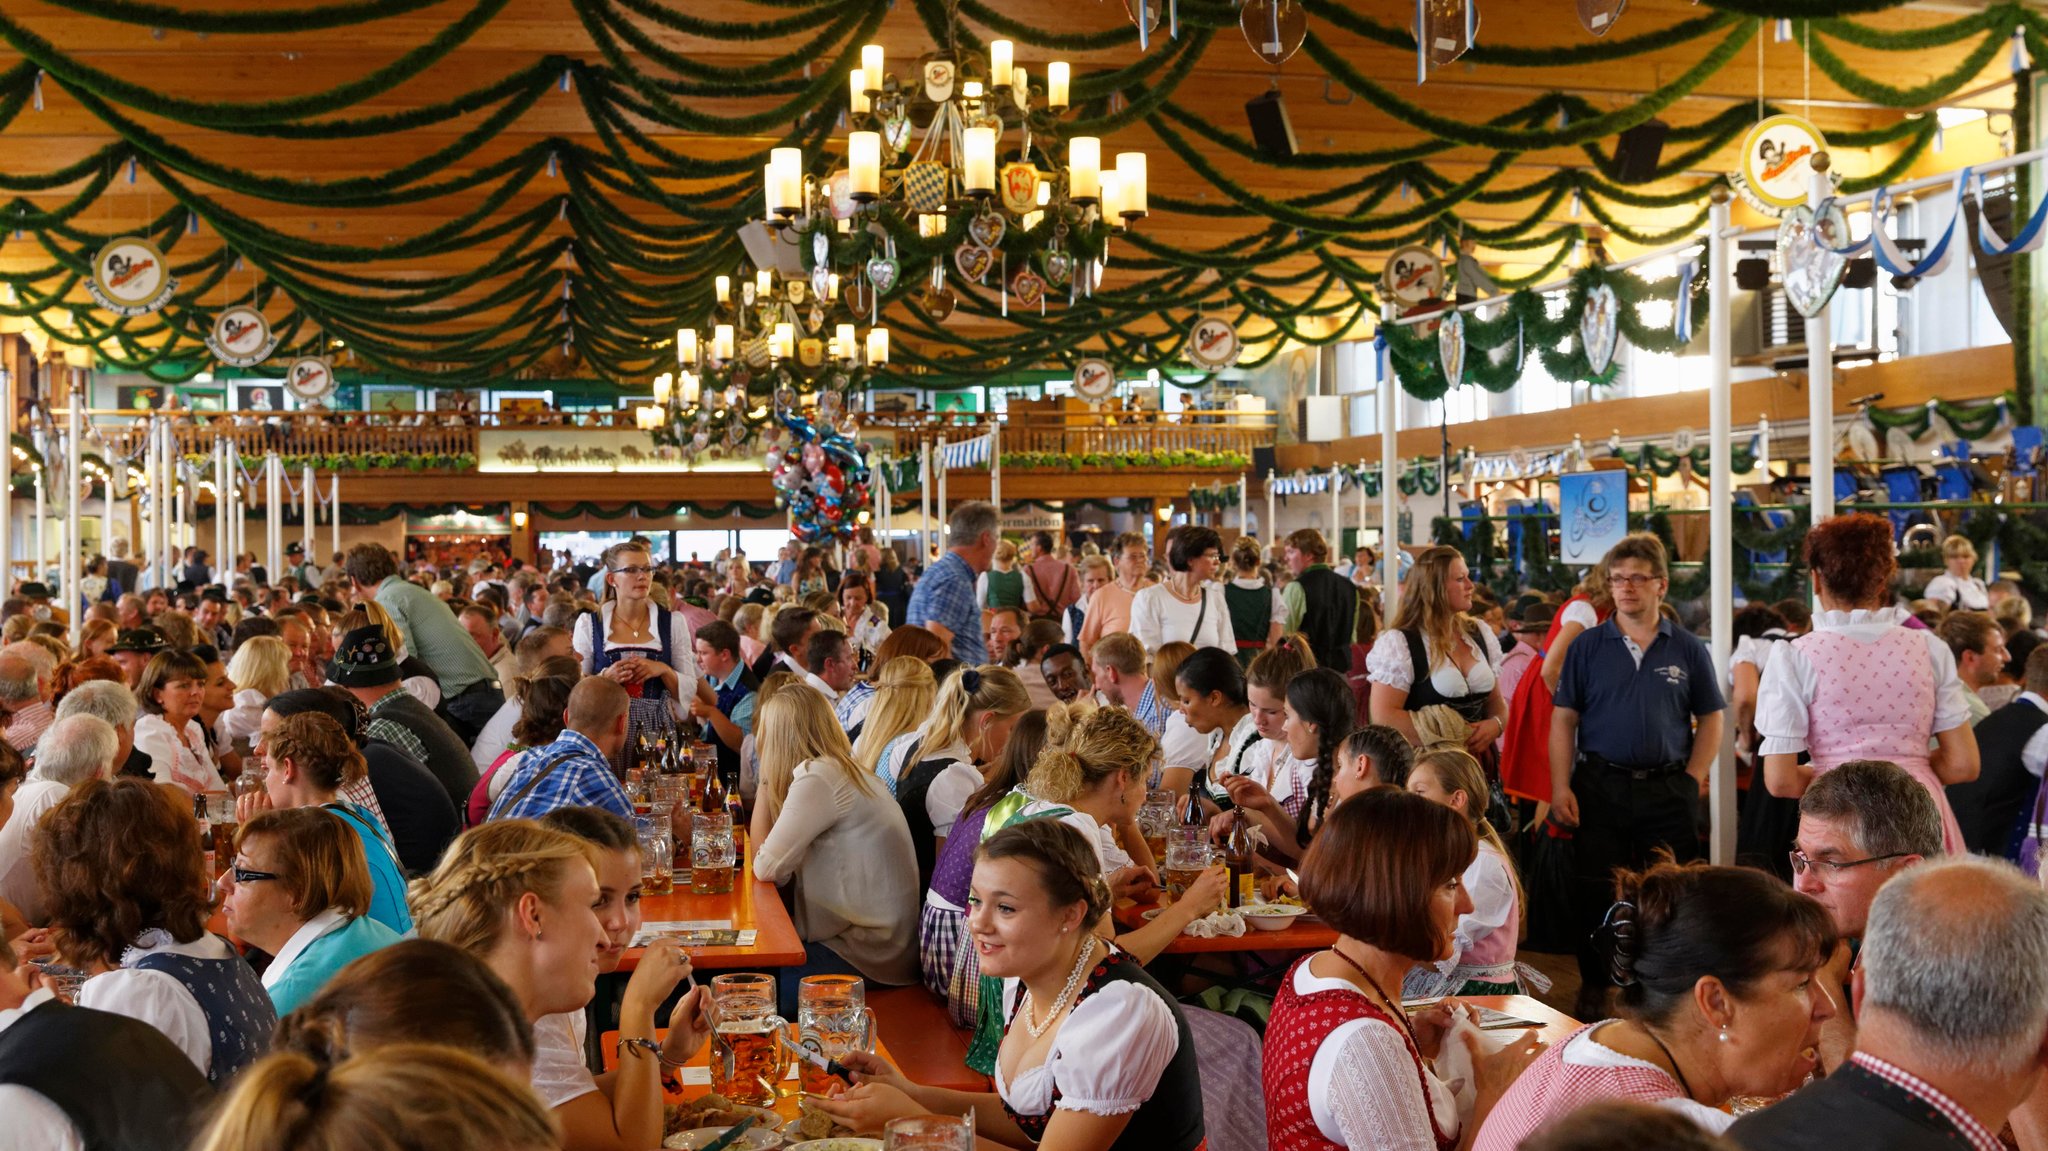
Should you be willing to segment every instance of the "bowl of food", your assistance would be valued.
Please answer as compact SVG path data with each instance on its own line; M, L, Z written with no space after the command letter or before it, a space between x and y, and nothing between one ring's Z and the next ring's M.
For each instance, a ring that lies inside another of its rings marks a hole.
M1143 912L1141 916L1142 920L1149 923L1155 919L1165 908L1159 907L1154 907Z
M1256 930L1273 932L1283 930L1293 924L1297 918L1306 913L1306 908L1299 906L1274 903L1268 903L1242 907L1237 909L1240 916Z
M740 1138L727 1145L728 1151L774 1151L784 1146L785 1138L780 1131L757 1124L745 1131ZM685 1151L695 1151L708 1146L727 1132L730 1127L704 1127L684 1131L668 1137L663 1143L663 1147Z

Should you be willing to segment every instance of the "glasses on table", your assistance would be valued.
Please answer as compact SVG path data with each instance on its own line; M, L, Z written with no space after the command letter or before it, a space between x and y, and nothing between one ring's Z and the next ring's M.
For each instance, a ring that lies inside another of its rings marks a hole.
M1795 874L1805 874L1809 868L1818 868L1823 876L1830 876L1869 864L1900 858L1909 853L1898 852L1868 857L1863 859L1846 861L1813 859L1797 849L1789 852L1790 863Z

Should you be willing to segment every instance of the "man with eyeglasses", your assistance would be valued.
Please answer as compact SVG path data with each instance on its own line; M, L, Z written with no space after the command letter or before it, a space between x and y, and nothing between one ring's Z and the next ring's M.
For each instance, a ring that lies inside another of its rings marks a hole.
M1605 1018L1605 992L1611 985L1609 965L1594 942L1595 929L1613 898L1613 870L1646 868L1661 848L1683 862L1699 857L1698 804L1721 739L1725 703L1710 654L1701 640L1664 618L1659 609L1668 586L1666 549L1652 533L1631 533L1603 558L1616 611L1607 621L1585 632L1568 650L1555 695L1549 750L1552 774L1552 818L1573 829L1582 983L1577 1014L1580 1018Z
M1930 793L1896 764L1879 760L1855 760L1817 777L1799 802L1799 824L1791 859L1794 887L1824 906L1842 942L1835 954L1816 976L1841 1008L1849 1005L1848 983L1873 901L1882 886L1908 867L1943 853L1942 821ZM1855 1044L1856 1024L1851 1010L1841 1010L1821 1027L1820 1051L1823 1067L1838 1066Z

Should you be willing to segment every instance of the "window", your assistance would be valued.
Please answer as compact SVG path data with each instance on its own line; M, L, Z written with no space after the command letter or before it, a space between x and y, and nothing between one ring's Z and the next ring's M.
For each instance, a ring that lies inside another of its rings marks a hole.
M1350 436L1376 435L1380 432L1379 392L1377 356L1372 341L1344 341L1334 347L1334 377L1338 394L1343 395L1348 406L1347 431Z

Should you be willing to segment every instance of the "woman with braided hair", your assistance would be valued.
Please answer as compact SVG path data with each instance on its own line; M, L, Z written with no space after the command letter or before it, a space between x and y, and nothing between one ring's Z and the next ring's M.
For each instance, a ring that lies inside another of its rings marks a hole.
M688 959L672 939L649 943L625 988L619 1017L619 1068L600 1081L573 1072L582 1067L584 1013L613 941L598 913L608 903L599 877L611 873L614 855L597 841L525 819L492 821L458 836L433 874L412 884L413 911L422 938L450 943L482 959L510 988L534 1026L536 1053L530 1085L564 1121L566 1149L643 1148L658 1145L662 1136L662 1072L690 1055L657 1041L655 1012L689 973ZM689 1028L691 1016L670 1014L671 1028Z
M1316 668L1298 677L1289 685L1284 728L1292 755L1315 763L1301 817L1295 831L1295 844L1305 847L1340 794L1334 797L1340 748L1356 722L1355 697L1342 674L1330 668Z
M1778 1096L1795 1089L1817 1066L1819 1028L1837 1009L1814 974L1835 949L1835 933L1827 913L1818 903L1764 872L1743 868L1675 864L1667 858L1640 872L1617 872L1614 902L1602 927L1622 1015L1583 1027L1549 1049L1508 1090L1481 1129L1473 1151L1511 1151L1542 1124L1595 1099L1625 1098L1671 1108L1718 1134L1734 1120L1721 1107L1736 1095Z

